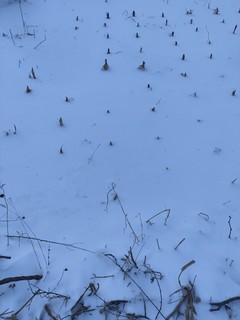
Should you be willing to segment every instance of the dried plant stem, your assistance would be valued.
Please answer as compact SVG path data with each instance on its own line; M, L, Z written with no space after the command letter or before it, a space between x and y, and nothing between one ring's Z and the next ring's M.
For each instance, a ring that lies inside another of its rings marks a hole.
M114 275L108 275L102 276L98 276L94 274L93 273L93 277L90 278L93 279L97 279L102 278L100 279L105 278L114 278Z
M180 245L184 242L186 238L183 238L177 245L174 249L175 250L177 250Z
M240 300L240 296L235 296L237 297L233 297L219 302L211 302L210 305L215 307L216 308L211 308L210 310L211 312L220 310L222 307L230 303L235 301Z
M46 35L45 35L43 40L36 46L33 48L35 49L39 47L42 43L46 41Z
M115 189L115 185L113 182L112 186L112 190L114 191L116 199L118 202L120 206L122 212L125 218L125 230L127 226L128 225L132 232L134 236L136 242L140 241L139 240L138 237L133 228L123 207L118 195Z
M130 274L121 267L117 261L116 257L110 254L104 254L103 252L103 255L113 262L124 274L127 277L136 285L143 295L153 306L157 311L157 316L155 318L156 320L159 314L161 315L163 319L167 319L166 318L163 314L160 309L150 298L147 294L134 279Z
M18 311L14 313L15 316L22 311L22 309L30 303L34 298L34 297L40 293L40 289L38 289L24 304Z
M9 246L9 236L8 238L9 234L9 209L8 202L6 198L4 187L3 184L0 189L2 190L3 197L2 197L4 200L6 211L6 221L7 237L7 246Z
M178 282L181 288L184 289L184 288L181 283L180 278L183 272L189 267L196 262L194 261L196 260L191 260L190 262L185 265L181 268L181 272L179 274L178 278Z
M9 29L9 30L11 37L12 43L13 41L14 46L16 46L13 35L11 29Z
M95 154L101 145L102 144L98 144L98 145L92 154L88 159L88 164L91 162Z
M175 314L177 312L178 312L185 301L187 297L188 296L184 296L179 302L173 310L166 318L166 320L168 320L172 318Z
M230 215L229 218L228 222L229 228L229 233L228 238L231 239L231 235L232 231L231 221L232 217Z
M158 216L159 215L163 213L167 213L167 215L164 222L164 225L166 225L167 220L169 217L170 213L170 209L167 209L163 210L160 212L156 214L147 220L146 223L151 223L151 220Z
M22 21L24 32L25 34L26 30L26 26L23 16L22 8L21 4L21 0L19 0L19 7Z
M23 239L28 240L32 240L36 241L49 243L57 245L59 245L71 248L77 249L91 253L95 254L93 253L96 253L92 251L87 249L70 244L60 242L52 241L44 239L37 238L25 236L18 236L10 235L7 237L12 238Z

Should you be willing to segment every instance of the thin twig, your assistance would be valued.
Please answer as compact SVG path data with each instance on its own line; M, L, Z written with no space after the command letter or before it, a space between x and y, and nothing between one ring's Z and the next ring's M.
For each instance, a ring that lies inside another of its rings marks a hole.
M19 0L19 7L22 21L24 32L25 33L26 32L26 28L25 21L24 21L22 9L21 4L21 0Z
M36 291L24 304L18 311L14 313L15 317L18 313L20 313L21 310L27 305L28 305L28 303L32 301L35 296L39 294L40 290L40 289Z
M232 217L230 215L229 218L228 222L229 228L229 233L228 238L231 239L231 235L232 231L231 221Z
M1 185L1 191L2 189L3 196L2 198L4 199L6 211L6 223L7 233L7 237L9 236L9 209L8 202L6 198L5 190L4 189L4 185ZM9 246L9 238L7 238L7 242L7 246Z
M13 41L14 46L16 46L13 35L11 29L9 29L11 37L12 43Z
M210 40L209 31L207 25L205 26L208 36L208 44L212 43L211 42Z
M96 253L92 251L87 249L70 244L59 242L53 241L37 238L25 236L18 236L10 235L7 237L12 238L22 239L38 241L43 242L59 245L75 249L77 249L91 253L95 254Z
M61 294L60 294L52 290L50 291L46 291L41 289L37 286L31 283L30 290L32 286L33 287L40 290L40 293L39 293L41 296L44 295L44 297L48 298L50 301L50 299L61 298L65 300L69 300L70 298L71 297Z
M237 297L233 297L219 302L211 302L210 304L211 306L215 306L215 308L211 308L210 310L211 312L220 310L221 308L222 307L230 303L235 301L240 300L240 296L235 296Z
M163 276L162 275L160 272L157 272L153 270L150 267L146 267L149 272L153 275L153 277L157 283L158 288L159 292L159 296L160 302L159 310L155 319L157 319L158 315L162 309L163 301L162 292L159 280L160 279L161 280ZM159 274L160 274L160 278L159 279Z
M201 213L198 214L198 215L203 217L204 220L209 221L209 215L206 214L201 212Z
M101 145L102 144L98 144L98 145L92 154L88 159L88 164L91 162L95 154Z
M46 35L45 35L43 40L36 46L33 48L35 49L39 47L42 43L46 41Z
M33 237L37 238L35 233L34 232L26 222L24 217L24 219L19 216L17 211L15 207L12 202L13 201L9 201L10 204L13 209L15 214L22 225L28 237L29 235L29 234L27 230L29 230ZM37 242L41 252L46 265L47 267L47 260L44 253L41 245L39 241ZM39 264L41 270L41 267L40 262L38 258L37 253L34 246L32 242L31 242L33 249Z
M109 259L125 274L138 288L141 292L154 307L163 318L166 319L159 308L150 298L146 293L140 286L132 277L129 273L125 271L117 261L117 260L113 255L106 254L103 253L103 255ZM115 258L113 260L112 256Z
M114 278L114 275L108 275L102 276L98 276L94 274L93 273L93 277L90 278L92 279L105 278Z
M175 250L177 250L180 245L184 242L186 238L183 238L177 245L174 249Z
M114 189L115 184L112 184L112 188L107 192L107 196L106 207L105 206L106 213L108 211L109 197L109 195Z
M118 202L120 206L122 212L125 218L125 223L127 227L127 224L130 228L134 236L136 242L138 242L139 241L137 236L132 226L124 209L117 193L115 189L115 185L113 182L112 186L112 190L114 191L116 198L116 199Z

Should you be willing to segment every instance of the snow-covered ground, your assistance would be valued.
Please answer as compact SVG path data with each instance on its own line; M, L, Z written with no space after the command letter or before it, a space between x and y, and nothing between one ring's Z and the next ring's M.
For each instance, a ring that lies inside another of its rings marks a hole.
M16 1L0 0L0 74L1 92L0 115L0 274L0 318L29 319L97 318L102 319L175 319L240 319L240 304L237 300L222 306L219 311L211 312L210 302L218 302L240 295L239 219L240 201L240 146L239 141L240 125L239 79L240 51L239 31L240 3L235 0L60 0ZM18 281L6 278L41 275L41 280ZM106 58L109 67L106 71L101 69ZM137 69L145 61L145 70ZM26 92L27 85L31 92Z

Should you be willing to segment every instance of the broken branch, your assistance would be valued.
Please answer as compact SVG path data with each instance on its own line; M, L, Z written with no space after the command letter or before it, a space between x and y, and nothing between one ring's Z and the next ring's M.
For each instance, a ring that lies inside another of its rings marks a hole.
M34 280L38 280L42 279L43 276L41 275L33 275L29 276L20 276L5 278L1 280L0 281L0 285L1 285L13 282L21 281Z

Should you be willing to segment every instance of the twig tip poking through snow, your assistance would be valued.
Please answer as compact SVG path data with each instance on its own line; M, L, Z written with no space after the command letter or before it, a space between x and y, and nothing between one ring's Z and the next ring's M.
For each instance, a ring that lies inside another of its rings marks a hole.
M235 34L235 33L237 29L237 25L235 25L235 26L232 33Z
M34 70L35 69L31 68L31 72L29 74L29 78L32 79L36 79L36 75Z
M144 71L145 69L145 61L143 61L142 64L141 63L138 67L138 69Z
M33 90L29 88L31 87L27 86L25 92L27 93L31 93L32 91Z
M59 119L59 124L62 128L64 125L63 120L61 116Z
M231 221L232 217L230 215L229 218L228 222L229 228L229 233L228 238L231 239L232 239L231 236L232 232L232 228Z
M102 67L102 70L105 71L109 70L109 66L106 58L105 61L105 62Z

